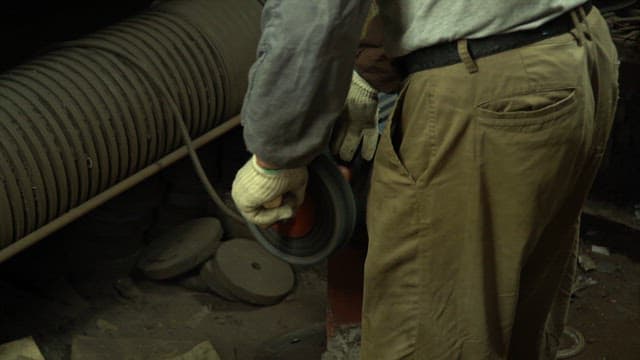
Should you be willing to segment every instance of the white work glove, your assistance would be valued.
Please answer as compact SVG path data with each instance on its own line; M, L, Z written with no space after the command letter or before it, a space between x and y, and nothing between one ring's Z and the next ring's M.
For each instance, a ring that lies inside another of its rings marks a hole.
M237 173L232 186L232 196L238 209L247 220L261 226L269 226L281 220L292 218L296 209L303 203L308 177L308 172L306 167L291 169L272 170L263 168L257 163L257 159L254 155Z
M354 71L350 88L347 97L344 112L337 122L332 141L332 149L333 153L338 155L341 159L348 162L352 160L359 146L362 142L361 154L363 159L369 161L373 159L377 147L379 135L378 131L377 110L377 91L364 79Z

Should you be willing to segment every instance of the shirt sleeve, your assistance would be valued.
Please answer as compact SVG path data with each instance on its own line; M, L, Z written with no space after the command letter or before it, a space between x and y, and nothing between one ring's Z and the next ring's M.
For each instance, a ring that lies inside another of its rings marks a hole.
M267 163L287 168L305 165L325 149L335 121L342 111L349 86L361 29L370 4L370 0L333 0L325 1L297 0L267 0L262 16L262 35L258 45L257 58L249 73L249 84L241 113L245 140L248 150Z

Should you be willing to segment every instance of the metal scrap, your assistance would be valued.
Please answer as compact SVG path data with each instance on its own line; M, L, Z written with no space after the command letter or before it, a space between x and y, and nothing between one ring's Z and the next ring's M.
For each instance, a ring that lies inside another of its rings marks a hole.
M20 359L41 360L45 360L44 356L40 351L37 345L32 337L27 337L22 339L21 339L0 345L0 359Z
M585 275L578 275L575 280L572 287L572 294L576 294L578 292L594 285L599 284L597 283L599 282L592 278Z
M597 266L594 260L588 255L584 253L582 253L578 255L578 263L581 268L586 272L588 272L596 269L598 267Z
M591 252L594 253L606 256L610 256L610 252L608 248L603 246L593 245L591 247Z

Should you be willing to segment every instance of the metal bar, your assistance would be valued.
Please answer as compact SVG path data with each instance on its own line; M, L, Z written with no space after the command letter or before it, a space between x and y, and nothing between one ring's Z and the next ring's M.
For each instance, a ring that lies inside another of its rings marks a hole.
M0 264L35 244L44 238L79 218L94 209L136 185L186 156L188 152L186 145L184 145L134 174L57 218L35 231L18 240L0 251ZM217 138L225 134L240 124L240 116L236 116L214 128L193 141L193 147L197 149Z

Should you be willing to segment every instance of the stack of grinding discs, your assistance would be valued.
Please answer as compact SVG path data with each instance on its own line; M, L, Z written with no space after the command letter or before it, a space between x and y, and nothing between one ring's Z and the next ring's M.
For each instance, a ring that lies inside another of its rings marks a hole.
M291 292L295 284L295 275L290 265L268 253L264 248L254 241L245 239L234 239L222 242L223 232L220 223L217 219L209 217L191 220L172 228L151 243L141 257L137 267L148 277L157 280L171 279L189 272L199 267L199 274L182 279L181 284L189 289L199 291L209 291L229 301L241 301L256 305L270 305L278 302Z
M220 222L214 218L198 218L186 222L171 229L151 243L141 257L137 267L148 277L157 280L169 279L185 273L195 268L215 253L220 244L223 234Z

